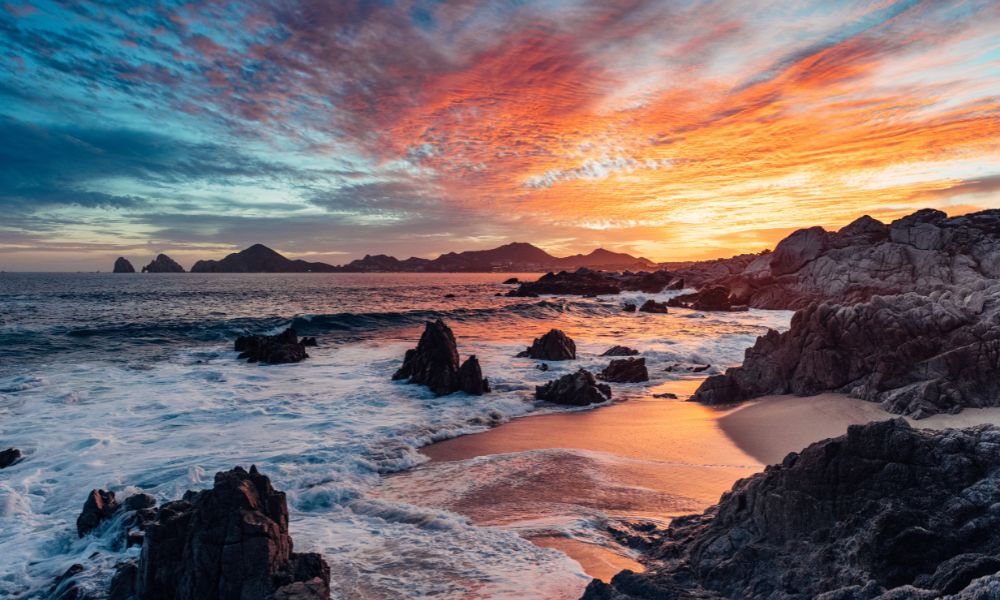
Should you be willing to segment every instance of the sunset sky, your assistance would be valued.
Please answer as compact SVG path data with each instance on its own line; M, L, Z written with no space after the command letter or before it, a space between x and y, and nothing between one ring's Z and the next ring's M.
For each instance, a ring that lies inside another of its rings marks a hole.
M339 263L370 253L425 256L528 240L558 255L604 246L662 260L716 257L763 249L799 226L838 227L865 213L887 220L926 206L955 214L1000 206L1000 2L685 2L614 0L526 2L296 0L169 3L139 9L136 2L10 2L0 5L0 268L8 270L108 269L119 254L143 264L162 251L186 265L260 242L296 257Z

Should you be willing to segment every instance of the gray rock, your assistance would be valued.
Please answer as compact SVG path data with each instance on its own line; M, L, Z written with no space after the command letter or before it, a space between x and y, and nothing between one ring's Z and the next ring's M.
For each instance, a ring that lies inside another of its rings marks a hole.
M740 481L704 514L676 518L651 552L653 563L648 573L621 572L609 584L594 580L583 597L589 599L691 598L804 599L936 598L955 593L955 598L996 598L1000 590L996 573L1000 566L1000 536L995 535L1000 519L1000 429L991 426L939 431L918 430L899 419L850 427L846 436L819 442L756 475Z
M473 355L460 365L456 342L453 332L441 319L427 323L416 348L406 351L403 364L392 377L393 381L407 379L410 383L426 385L438 396L445 395L460 391L475 395L480 395L490 391L488 381L482 377L481 369L477 358Z

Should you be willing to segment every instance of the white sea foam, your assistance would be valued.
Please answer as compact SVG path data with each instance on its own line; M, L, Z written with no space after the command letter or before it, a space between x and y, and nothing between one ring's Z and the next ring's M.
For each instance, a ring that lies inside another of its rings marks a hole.
M650 384L694 375L662 370L671 362L725 366L740 362L743 351L768 327L786 327L790 313L755 311L690 317L692 311L676 310L667 315L618 313L616 297L596 301L608 314L597 318L571 306L549 321L500 316L486 326L454 325L462 354L477 354L496 392L479 398L458 394L437 399L424 388L388 380L407 347L411 347L420 331L408 331L409 341L359 341L309 348L310 359L297 365L263 366L243 363L224 347L192 347L145 366L100 362L50 365L42 375L18 374L0 381L0 441L25 451L26 459L0 474L0 596L16 598L41 594L58 574L74 562L107 567L138 549L123 551L100 534L77 539L74 523L89 489L103 487L124 495L145 490L163 501L178 498L185 490L209 487L215 471L254 463L289 495L292 533L298 550L323 552L331 564L336 593L347 598L349 589L362 590L370 597L397 598L406 596L544 598L576 597L588 580L579 565L558 551L536 547L511 529L475 526L459 515L374 495L383 474L410 468L426 460L417 448L445 438L475 432L536 410L559 410L532 401L533 387L578 368L600 369L609 360L597 356L613 344L627 344L642 350L650 365L651 383L616 386L616 398L645 393ZM577 340L580 360L551 363L548 373L534 368L538 362L513 356L548 327L561 327ZM601 516L583 515L569 527L584 538ZM98 587L107 584L108 569L96 569L83 584ZM526 529L567 526L562 522L527 524ZM664 295L632 295L636 300Z

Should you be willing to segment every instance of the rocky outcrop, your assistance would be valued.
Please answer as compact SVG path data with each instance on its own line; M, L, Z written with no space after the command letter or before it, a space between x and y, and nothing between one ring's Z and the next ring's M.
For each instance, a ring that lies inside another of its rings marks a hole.
M89 494L85 502L81 513L78 517L76 522L78 537L83 537L106 520L112 517L119 507L114 492L101 489L94 489Z
M698 311L743 311L749 308L744 305L737 305L733 304L729 290L723 286L716 285L688 294L679 295L667 301L667 306L686 308Z
M552 329L541 337L534 339L533 344L516 356L521 357L527 357L535 359L554 361L571 360L576 359L576 347L574 341L559 329Z
M297 332L291 327L279 334L270 336L264 335L239 336L234 343L234 350L240 353L238 357L252 363L260 362L270 364L278 364L299 362L309 357L305 350L306 345L315 345L315 340L311 338L298 339Z
M115 262L113 268L113 273L136 273L134 266L128 260L123 257L118 257Z
M142 273L185 273L184 268L168 256L164 254L159 254L156 258L147 265L142 268Z
M565 375L556 380L551 381L541 386L536 386L536 398L542 400L564 405L583 406L608 401L611 397L611 390L609 386L597 382L593 374L583 368L574 373Z
M743 365L707 379L691 399L708 404L727 404L769 394L810 395L828 391L845 392L859 398L880 403L887 411L919 418L942 412L957 412L966 407L1000 406L1000 284L974 291L937 291L925 296L914 293L872 299L863 303L844 306L828 304L814 305L795 314L788 332L770 331L747 350Z
M663 314L668 313L668 308L666 302L660 302L650 299L642 304L639 308L639 312Z
M624 571L607 583L592 581L583 598L590 600L611 600L681 598L800 599L849 600L878 598L994 598L1000 596L1000 536L995 535L1000 523L1000 430L991 426L933 432L913 429L902 419L849 427L847 435L815 444L756 475L740 481L704 514L678 518L652 543L650 571L640 574Z
M639 291L647 293L659 293L668 289L674 290L683 288L684 283L683 279L668 271L612 272L597 271L586 268L580 268L575 271L550 272L533 282L521 282L518 288L510 291L507 295L533 297L542 294L592 296L615 294L625 291Z
M9 448L0 452L0 469L8 467L19 461L23 456L21 450L14 448Z
M780 242L772 253L760 255L738 272L722 273L701 282L699 286L722 285L731 292L733 304L772 309L798 309L820 301L849 304L865 301L875 295L893 295L912 291L925 294L937 289L981 285L983 281L1000 278L1000 210L991 210L949 218L941 211L924 209L886 225L866 215L834 233L817 227L797 231ZM690 281L694 276L681 271Z
M320 272L334 272L341 269L325 263L290 259L262 244L256 244L239 252L230 254L220 260L199 260L192 267L191 272L196 273L297 273Z
M648 372L644 358L634 358L629 358L612 360L609 365L598 374L598 378L605 381L620 383L631 383L644 382L649 380Z
M461 391L469 394L480 395L490 391L488 380L483 379L478 359L473 355L460 365L456 342L453 332L441 319L427 323L416 348L406 351L403 364L392 377L393 381L407 379L409 383L425 385L439 396Z
M616 345L603 352L600 356L604 357L633 356L640 354L638 350L633 349L626 346Z
M149 523L138 563L126 563L120 566L111 586L111 598L135 597L139 600L197 600L208 598L239 600L245 599L324 600L329 597L330 569L320 554L295 554L288 530L288 515L285 494L273 488L268 478L252 467L249 472L237 466L233 470L216 474L213 489L197 492L187 492L182 499L164 504L157 512L155 520Z

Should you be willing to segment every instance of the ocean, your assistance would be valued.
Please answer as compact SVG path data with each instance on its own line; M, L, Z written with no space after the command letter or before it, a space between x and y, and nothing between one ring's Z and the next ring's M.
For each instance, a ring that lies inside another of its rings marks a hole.
M123 495L145 490L163 502L211 485L214 472L253 463L287 494L296 550L323 552L330 564L335 597L574 598L589 579L578 563L561 552L530 543L524 524L545 514L484 525L448 507L449 484L409 488L412 494L436 496L432 503L385 483L388 476L428 462L419 449L433 442L482 431L524 415L572 411L535 402L533 387L582 366L596 371L608 362L597 355L616 343L641 348L650 366L651 382L613 386L616 401L644 400L666 384L700 378L742 361L744 349L769 328L787 328L790 312L700 313L678 309L666 315L622 312L621 303L666 298L678 292L582 298L508 298L502 281L513 274L0 274L0 448L18 447L27 457L0 475L0 598L42 597L55 577L75 562L88 565L83 586L104 590L113 564L139 550L123 548L107 536L76 537L75 520L90 488L107 488ZM443 318L455 331L461 356L476 354L495 392L477 398L460 394L436 398L425 388L389 380L407 348L415 346L425 320ZM242 333L277 333L289 325L320 342L304 363L269 366L238 361L231 342ZM547 373L534 368L537 362L514 355L553 326L565 330L577 343L580 360L553 364ZM576 523L565 532L594 544L613 543ZM695 365L711 365L707 371L692 373Z

